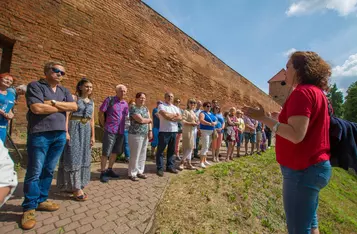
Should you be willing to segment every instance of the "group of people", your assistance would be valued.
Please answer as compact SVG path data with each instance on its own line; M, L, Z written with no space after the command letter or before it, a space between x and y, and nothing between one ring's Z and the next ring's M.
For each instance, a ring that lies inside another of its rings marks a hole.
M181 108L181 100L169 92L164 94L164 101L157 101L157 106L151 113L146 105L147 95L143 92L136 93L135 100L127 101L127 87L121 84L115 87L116 95L107 97L99 108L99 121L104 130L101 163L100 181L104 183L119 176L113 169L117 156L125 152L129 162L128 169L128 177L132 180L146 179L145 164L148 145L151 141L151 153L156 157L157 176L164 176L164 154L166 147L166 172L175 173L184 169L197 169L192 163L192 157L200 157L199 167L204 168L211 163L206 156L211 149L213 162L219 161L222 157L220 149L223 141L227 148L226 161L232 160L235 147L239 158L240 149L244 141L245 155L253 155L255 148L258 154L270 147L272 134L276 134L276 154L284 178L283 189L284 205L289 233L318 233L317 222L318 193L327 184L331 175L331 167L329 163L329 140L328 136L329 122L327 102L324 92L328 90L328 79L331 74L329 65L314 52L294 52L287 63L286 83L294 89L284 105L280 113L266 113L263 108L244 107L241 111L233 107L222 114L220 105L216 100L203 102L194 98L188 98L185 108ZM95 142L94 103L92 97L93 83L84 77L77 83L75 96L60 83L66 72L64 66L59 62L47 62L44 67L45 78L28 84L26 93L28 129L27 149L28 155L28 162L24 185L23 215L21 223L22 229L31 229L36 225L35 210L55 211L59 209L59 205L47 199L55 168L59 160L57 185L60 189L73 193L73 198L78 201L86 201L89 197L83 190L90 181L91 148ZM2 129L6 129L8 120L13 118L12 107L15 95L10 87L14 79L10 74L0 75L0 128L1 134L0 147L4 148L3 144L4 140ZM8 186L0 186L0 195L5 202L14 186L16 173L9 177ZM174 165L177 157L180 161L179 166ZM249 142L252 149L248 153Z

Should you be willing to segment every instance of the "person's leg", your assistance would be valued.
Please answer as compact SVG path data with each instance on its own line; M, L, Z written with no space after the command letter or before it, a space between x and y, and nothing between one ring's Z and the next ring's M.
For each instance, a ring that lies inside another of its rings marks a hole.
M254 148L256 143L256 134L254 133L250 133L250 137L251 147L251 156L254 152Z
M128 134L128 140L130 148L131 155L129 159L128 172L128 176L131 177L136 177L138 172L137 169L139 153L140 153L141 149L139 148L140 144L139 140L137 135L132 134Z
M268 141L268 148L272 147L271 146L271 139L272 135L271 132L266 132L266 136Z
M216 160L219 161L219 155L220 149L223 139L223 133L219 133L218 135L216 147Z
M318 227L316 211L317 212L319 191L327 185L331 175L331 164L327 161L309 167L307 169L298 171L282 167L282 173L284 178L283 183L283 193L284 207L286 214L287 222L289 233L311 233L311 228L316 232L318 231Z
M262 132L257 132L256 135L256 144L257 154L261 155L259 154L261 154L260 151L260 146L262 138Z
M200 138L197 133L195 148L194 151L194 157L198 158L199 157L198 153L199 149Z
M178 158L180 154L179 151L179 147L180 141L182 137L182 133L177 133L176 135L175 144L175 148L174 153Z
M119 155L123 154L124 150L124 134L116 134L116 139L111 153L113 154L110 156L108 169L112 169L114 164L116 160L117 155Z
M146 136L140 136L141 146L140 144L138 148L141 149L139 154L138 161L138 174L142 175L144 174L145 166L146 159L147 155L148 137Z
M158 136L158 143L156 155L156 163L157 171L159 172L163 172L163 160L164 156L163 154L168 142L168 139L170 138L166 137L166 134L168 133L162 132L160 132Z
M38 205L38 200L40 197L41 192L39 182L40 184L40 177L42 172L46 157L47 153L51 143L51 139L48 139L45 134L39 133L34 134L28 134L27 145L28 158L26 174L25 176L23 189L24 195L24 200L22 206L24 211L36 209Z
M212 156L213 162L217 161L216 160L216 156L217 142L218 138L214 139L213 138L211 146Z
M54 171L57 164L65 146L66 142L66 133L61 131L62 132L54 132L53 135L52 141L48 149L48 150L43 166L42 172L40 178L39 184L40 192L40 196L37 203L41 203L47 200L48 196L48 193L52 182L53 176Z
M111 156L114 144L116 140L116 134L112 134L106 131L104 131L102 148L101 167L101 178L105 171L106 171L106 167L108 159Z
M244 132L244 139L245 137L244 141L245 153L245 155L248 155L248 144L250 140L250 133Z
M208 151L209 145L209 136L206 130L201 130L201 142L202 146L200 154L200 164L202 168L205 168L204 161L205 163L205 157Z
M166 169L173 170L175 170L175 162L174 155L176 139L177 133L167 133L168 140L167 155L167 162Z
M156 148L158 144L158 139L159 129L157 128L153 128L153 141L151 143L151 156L154 157L155 157L156 152L155 151Z
M125 130L124 133L124 154L127 161L129 160L130 156L130 149L128 139L128 130Z

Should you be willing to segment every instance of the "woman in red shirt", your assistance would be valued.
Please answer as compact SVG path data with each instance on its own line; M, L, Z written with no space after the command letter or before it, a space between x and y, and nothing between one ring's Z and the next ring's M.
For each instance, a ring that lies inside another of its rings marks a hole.
M276 133L276 157L278 162L281 166L281 170L283 175L283 197L288 229L290 234L310 233L314 234L319 233L317 218L317 212L319 191L328 184L331 174L329 132L330 119L328 111L328 102L323 91L328 91L328 83L331 72L331 68L320 56L313 52L301 52L299 51L292 54L286 66L286 84L292 87L293 91L287 99L277 119L270 118L261 106L257 109L246 106L243 110L246 115L264 123Z

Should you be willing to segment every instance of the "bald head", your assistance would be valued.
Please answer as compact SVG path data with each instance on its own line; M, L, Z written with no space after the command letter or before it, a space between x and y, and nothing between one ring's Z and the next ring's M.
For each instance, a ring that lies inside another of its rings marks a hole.
M117 97L121 100L124 99L127 93L127 87L125 85L121 84L120 84L116 86L116 93Z

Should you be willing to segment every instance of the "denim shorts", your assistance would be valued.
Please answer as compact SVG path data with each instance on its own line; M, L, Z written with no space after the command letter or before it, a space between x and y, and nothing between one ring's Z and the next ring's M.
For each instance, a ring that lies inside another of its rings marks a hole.
M251 143L256 143L256 134L254 133L244 132L244 139L246 143L250 142Z
M237 143L237 147L239 147L243 144L244 134L245 133L238 133L239 142L238 140Z
M105 131L104 133L103 140L102 151L102 155L105 156L109 157L111 154L115 154L120 155L124 152L124 134L116 134Z
M310 233L312 228L317 228L318 226L317 212L319 195L320 190L328 184L331 176L331 165L329 161L324 161L311 166L303 170L294 170L281 165L281 169L283 178L283 198L287 224L289 233Z

